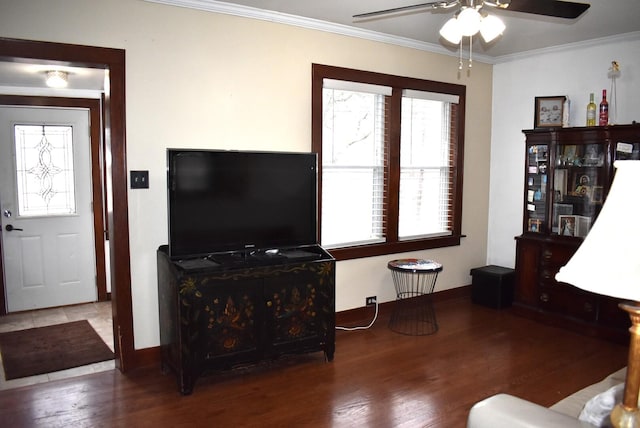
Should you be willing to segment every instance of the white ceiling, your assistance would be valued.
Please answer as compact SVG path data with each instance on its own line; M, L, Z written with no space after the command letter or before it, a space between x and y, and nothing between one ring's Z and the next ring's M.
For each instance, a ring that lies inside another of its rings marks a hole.
M506 23L506 29L502 37L496 42L484 47L478 40L474 45L474 52L491 57L498 57L519 53L526 51L622 34L640 30L640 0L574 0L583 3L590 3L591 7L577 19L571 20L492 9ZM221 2L201 0L200 3L224 3L251 7L344 25L442 46L439 31L442 26L453 14L456 10L424 10L355 23L351 16L362 13L424 3L429 0L240 0L228 0ZM173 0L159 1L169 3L178 3ZM452 51L456 51L457 46L449 46Z
M398 40L406 44L414 43L426 49L430 47L445 53L457 54L457 46L451 46L441 40L438 29L454 14L452 10L429 11L425 10L363 21L354 22L352 15L425 2L418 0L234 0L228 1L204 0L146 0L153 2L286 23L317 28L381 40ZM524 52L636 32L640 32L640 0L577 0L592 5L585 13L575 20L570 20L513 12L506 10L493 10L505 23L506 29L502 37L488 46L478 40L474 41L473 51L476 58L491 62L497 62ZM0 87L42 87L47 66L0 62ZM69 88L85 90L94 90L102 88L103 78L102 70L75 69L70 71Z
M60 70L68 72L68 90L75 90L98 91L102 90L105 78L104 69L98 69L80 68L61 66L57 64L33 64L22 62L4 62L0 61L0 88L4 87L11 89L5 92L21 93L21 89L27 90L30 88L45 88L46 71L51 70ZM66 89L50 90L53 95L57 91L64 91Z

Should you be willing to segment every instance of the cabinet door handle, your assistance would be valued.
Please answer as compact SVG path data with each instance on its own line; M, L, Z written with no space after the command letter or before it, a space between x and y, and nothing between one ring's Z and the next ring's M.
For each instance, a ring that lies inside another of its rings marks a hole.
M544 257L545 261L549 261L552 257L553 255L552 251L548 250L544 250L543 253L543 259Z
M543 302L548 302L549 300L549 295L546 293L542 293L540 296L540 300Z
M272 301L267 301L266 304L267 307L272 307L273 304Z

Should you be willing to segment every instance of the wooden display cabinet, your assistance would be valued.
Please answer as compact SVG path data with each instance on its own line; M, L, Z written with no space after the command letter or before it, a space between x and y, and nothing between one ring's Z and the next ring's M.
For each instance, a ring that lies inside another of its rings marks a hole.
M335 347L335 260L319 246L283 251L278 255L246 259L227 254L220 255L220 260L202 259L174 261L169 258L167 246L161 246L157 251L161 350L163 371L175 371L181 394L190 394L198 377L208 371L223 370L272 358L289 353L324 351L327 361L333 361Z
M626 342L630 322L626 313L617 308L618 300L586 292L568 284L555 282L555 276L559 269L567 263L591 228L601 209L614 176L614 162L618 159L640 159L640 125L619 125L606 127L560 128L525 130L526 146L523 234L516 238L516 284L514 296L514 307L517 312L538 320L592 335ZM621 220L621 234L625 223ZM606 266L593 266L605 270Z

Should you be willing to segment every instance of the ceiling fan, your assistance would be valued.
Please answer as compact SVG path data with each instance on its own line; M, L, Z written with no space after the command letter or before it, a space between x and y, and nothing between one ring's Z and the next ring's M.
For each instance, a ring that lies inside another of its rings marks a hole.
M507 9L511 11L555 17L570 19L574 19L578 17L587 10L590 6L589 4L555 0L482 0L478 1L468 0L441 0L411 5L364 13L352 16L355 19L364 19L384 16L404 12L426 9L438 10L458 7L462 8L467 7L479 8L485 6L496 8Z
M469 37L469 67L472 68L472 37L479 32L486 43L491 42L503 33L505 25L497 16L487 14L490 9L506 9L511 11L569 19L575 19L584 13L590 6L589 4L557 0L440 0L354 15L353 18L357 20L365 20L375 18L380 18L390 15L422 10L443 10L457 8L456 12L452 18L448 20L440 30L440 34L444 39L453 44L460 44L460 54L459 69L462 69L462 43L463 37Z

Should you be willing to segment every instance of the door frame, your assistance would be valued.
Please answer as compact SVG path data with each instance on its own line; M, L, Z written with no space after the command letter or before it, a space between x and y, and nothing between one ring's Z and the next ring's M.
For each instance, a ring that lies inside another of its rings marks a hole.
M90 152L92 187L92 199L93 233L95 258L97 297L99 302L108 300L106 281L105 248L104 244L106 231L104 219L104 196L102 174L104 166L100 133L101 128L100 121L100 100L96 99L21 96L5 95L0 94L0 106L18 106L64 108L81 108L89 110ZM0 315L6 314L6 292L3 282L4 275L0 275L0 301L5 303L0 309ZM0 247L0 257L4 256ZM5 270L0 270L1 274Z
M116 367L124 373L136 366L134 342L131 283L126 157L125 76L125 50L110 48L5 38L0 38L0 58L7 61L54 63L65 66L94 68L108 70L110 81L110 93L104 95L104 117L105 153L111 157L105 173L111 188L113 203L107 213L108 237L110 245L111 284L114 342L116 358ZM5 308L4 299L0 305Z

